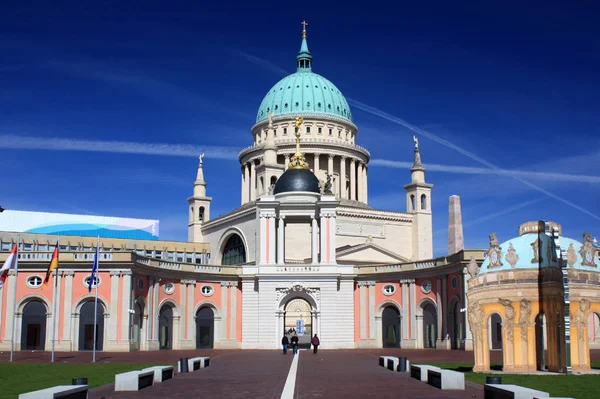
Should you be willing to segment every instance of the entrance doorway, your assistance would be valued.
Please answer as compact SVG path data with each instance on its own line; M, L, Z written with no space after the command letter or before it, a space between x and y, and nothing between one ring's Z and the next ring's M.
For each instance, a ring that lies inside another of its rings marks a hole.
M159 347L162 351L162 349L172 349L173 333L173 311L170 305L166 304L161 307L159 314Z
M212 349L214 345L214 314L213 310L209 307L203 307L198 310L196 317L196 349Z
M437 330L437 314L436 309L434 305L429 303L424 306L423 311L423 336L424 348L436 348Z
M95 301L89 301L82 305L80 310L79 331L79 345L78 343L79 350L94 350L94 307ZM96 317L96 350L103 351L104 316L103 306L98 302Z
M396 307L392 306L387 306L383 311L382 318L383 348L400 348L400 337L401 325L400 314Z
M297 333L299 340L299 347L304 348L310 348L310 342L313 334L312 323L311 305L307 300L300 298L291 299L285 306L284 323L284 332L290 337Z
M45 350L46 330L46 307L41 301L33 300L26 304L23 309L22 322L21 345L21 350Z

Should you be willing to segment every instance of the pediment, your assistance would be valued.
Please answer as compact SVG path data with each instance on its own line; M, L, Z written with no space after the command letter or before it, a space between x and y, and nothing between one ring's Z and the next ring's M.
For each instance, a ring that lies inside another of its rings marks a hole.
M349 261L371 263L398 263L409 262L409 260L395 253L373 243L367 243L345 248L339 248L336 252L336 260L347 262Z

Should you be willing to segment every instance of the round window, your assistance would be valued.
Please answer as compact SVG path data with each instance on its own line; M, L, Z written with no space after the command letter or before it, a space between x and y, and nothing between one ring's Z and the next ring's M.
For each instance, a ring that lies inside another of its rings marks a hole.
M143 278L138 278L137 281L137 286L138 290L142 290L144 287L144 282Z
M212 286L206 285L201 287L201 291L202 295L206 296L210 296L213 295L214 291L214 289Z
M396 290L396 289L395 285L391 284L387 284L383 286L382 289L383 294L389 296L394 294Z
M422 292L426 294L430 293L432 288L432 284L431 281L427 280L423 281L421 286Z
M86 288L88 288L92 277L90 274L83 279L83 283ZM99 277L97 276L94 277L94 281L91 286L93 289L101 284L101 281Z
M166 282L163 287L164 291L167 295L169 295L173 294L175 290L175 286L173 282Z
M35 275L31 275L33 276L29 276L26 281L27 286L31 288L38 288L42 286L43 280L41 276Z

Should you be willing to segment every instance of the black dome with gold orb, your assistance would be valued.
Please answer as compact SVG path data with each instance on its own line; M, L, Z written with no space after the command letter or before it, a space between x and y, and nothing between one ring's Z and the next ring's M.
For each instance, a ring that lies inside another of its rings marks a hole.
M300 116L296 118L295 126L296 148L296 153L291 158L287 169L276 182L273 193L278 194L288 192L307 192L320 193L319 182L318 178L310 171L309 166L300 150L300 128L304 119Z

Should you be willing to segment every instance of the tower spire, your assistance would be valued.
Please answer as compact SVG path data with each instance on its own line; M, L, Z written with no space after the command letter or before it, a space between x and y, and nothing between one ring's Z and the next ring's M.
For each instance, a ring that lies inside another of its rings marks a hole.
M297 68L298 72L304 71L309 72L311 71L312 61L312 56L308 48L306 37L306 27L308 24L305 20L300 23L303 25L302 36L301 48L296 58L297 62Z
M412 169L411 167L411 172L416 171L425 171L425 169L422 164L421 162L421 158L419 146L419 142L417 137L413 135L414 144L415 142L414 155L414 161Z

